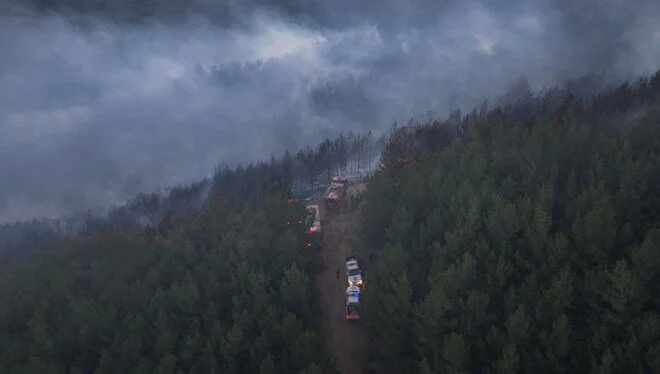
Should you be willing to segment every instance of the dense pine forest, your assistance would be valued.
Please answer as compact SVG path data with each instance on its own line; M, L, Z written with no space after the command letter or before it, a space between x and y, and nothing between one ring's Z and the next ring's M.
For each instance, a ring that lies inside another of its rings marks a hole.
M455 122L439 122L398 130L382 155L391 168L371 178L364 199L363 231L378 260L370 269L367 322L372 336L372 359L381 373L660 373L660 261L658 255L660 240L660 73L649 78L583 99L564 92L526 99L517 105L472 113Z
M24 258L8 258L1 264L0 363L3 373L273 373L285 372L318 373L332 372L332 366L321 350L315 324L310 276L318 265L317 256L304 249L301 241L302 227L287 227L285 218L302 215L302 207L288 204L286 189L272 187L262 192L258 198L239 204L218 192L210 197L201 212L188 216L180 224L154 232L147 229L128 231L110 227L88 237L52 242L48 250L33 253Z
M322 348L314 279L324 265L318 256L302 246L303 227L286 225L287 218L303 216L304 206L286 202L293 191L314 190L336 173L370 174L354 232L362 242L362 256L367 262L364 318L358 322L369 329L371 371L381 373L660 373L660 261L657 256L660 240L660 74L594 94L569 88L526 96L512 104L482 107L470 113L453 112L446 120L395 126L390 137L383 140L369 134L350 134L264 163L235 169L220 166L212 178L162 194L145 194L99 218L92 214L4 226L2 238L4 252L0 269L0 373L336 373L333 360Z

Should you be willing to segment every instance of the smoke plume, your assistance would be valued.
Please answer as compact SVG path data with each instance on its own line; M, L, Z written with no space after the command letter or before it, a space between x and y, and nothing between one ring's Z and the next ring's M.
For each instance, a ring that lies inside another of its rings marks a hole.
M386 131L391 123L427 113L440 117L455 107L466 108L504 93L523 77L531 90L539 90L575 76L604 71L611 77L625 79L657 70L660 63L660 4L649 1L588 0L524 1L383 1L281 2L225 2L197 1L141 2L39 1L29 6L3 5L0 11L0 222L71 213L76 210L120 202L138 192L194 180L209 174L219 162L234 164L260 160L348 131Z

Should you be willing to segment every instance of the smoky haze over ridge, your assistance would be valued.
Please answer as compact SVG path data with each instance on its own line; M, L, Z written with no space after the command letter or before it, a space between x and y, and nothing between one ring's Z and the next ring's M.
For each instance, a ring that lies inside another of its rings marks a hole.
M430 110L439 116L458 106L466 108L502 93L517 79L525 76L534 91L568 78L603 70L626 77L651 72L660 67L660 5L649 1L499 1L495 2L369 1L305 2L228 4L225 8L209 7L210 1L171 1L151 10L147 2L116 1L102 11L72 0L56 2L39 1L40 12L0 5L0 187L0 222L71 213L80 209L121 202L139 192L197 179L210 173L216 164L256 161L348 131L385 130L395 120L406 120ZM61 4L71 4L65 12Z

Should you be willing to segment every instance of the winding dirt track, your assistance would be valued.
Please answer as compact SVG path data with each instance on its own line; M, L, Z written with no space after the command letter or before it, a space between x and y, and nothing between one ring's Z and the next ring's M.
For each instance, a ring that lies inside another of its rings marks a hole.
M367 336L361 321L346 321L344 317L344 300L347 283L344 268L344 259L352 254L356 241L357 219L357 211L350 206L350 196L364 188L364 183L349 187L346 197L348 208L342 203L339 211L328 211L322 206L321 210L324 235L324 246L326 266L322 274L315 280L321 295L320 299L323 324L321 333L326 349L330 355L336 359L341 373L346 374L361 374L366 372L367 358ZM336 274L338 268L340 272L338 280ZM367 278L364 283L369 283Z

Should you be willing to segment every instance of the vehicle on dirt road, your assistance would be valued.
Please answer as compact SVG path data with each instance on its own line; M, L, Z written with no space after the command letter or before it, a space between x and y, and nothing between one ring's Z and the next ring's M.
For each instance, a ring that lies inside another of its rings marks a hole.
M357 257L353 256L349 256L351 257L346 257L345 262L346 272L349 286L362 286L363 284L362 273L357 260Z
M307 214L306 223L306 232L305 247L309 249L321 249L323 246L323 233L321 224L320 213L320 209L319 205L308 205L306 209Z
M324 194L323 199L325 207L331 210L338 210L340 203L344 198L346 194L347 182L347 178L343 176L336 176L331 179L330 184L326 190Z
M356 286L349 286L346 291L346 303L345 320L356 320L360 319L360 288Z
M343 176L336 176L332 178L331 181L333 183L347 184L348 182L347 177Z

